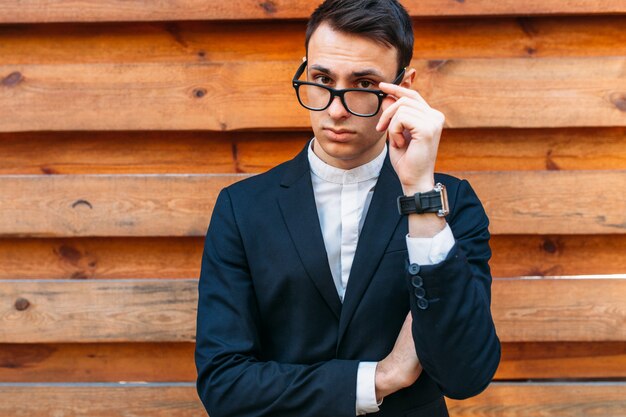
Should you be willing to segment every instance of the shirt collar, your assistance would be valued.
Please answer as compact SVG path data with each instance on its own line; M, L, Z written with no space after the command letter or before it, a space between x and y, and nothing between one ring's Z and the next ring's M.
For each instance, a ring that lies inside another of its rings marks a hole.
M318 177L325 181L338 184L353 184L377 178L379 175L387 153L387 146L384 146L380 154L371 161L363 165L347 170L331 166L320 159L313 151L313 145L315 138L309 142L308 153L308 158L311 170Z

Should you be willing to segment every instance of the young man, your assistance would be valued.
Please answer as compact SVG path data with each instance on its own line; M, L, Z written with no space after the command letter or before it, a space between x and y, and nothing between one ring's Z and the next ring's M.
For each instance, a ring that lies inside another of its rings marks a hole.
M300 104L309 109L315 137L296 158L273 169L222 190L218 198L205 241L200 279L196 355L198 393L211 417L239 416L348 417L369 413L384 416L448 416L443 395L462 399L477 394L487 387L500 361L500 346L490 313L489 231L485 211L467 181L433 173L444 117L410 87L417 72L405 68L410 63L413 45L411 22L405 10L394 0L327 0L311 15L306 38L307 55L292 82Z

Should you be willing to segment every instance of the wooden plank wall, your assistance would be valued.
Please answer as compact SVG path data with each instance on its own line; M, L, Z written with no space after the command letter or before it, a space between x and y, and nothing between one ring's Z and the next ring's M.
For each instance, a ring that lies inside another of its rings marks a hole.
M232 1L166 0L154 3L143 0L45 0L4 0L0 12L0 415L135 416L204 416L194 389L193 350L196 292L204 234L218 190L225 185L265 170L294 156L310 137L307 112L298 107L289 81L302 56L305 20L317 0ZM626 31L626 4L621 0L569 1L405 0L414 21L416 41L413 65L418 71L416 89L447 116L436 169L470 179L484 203L492 222L493 313L503 345L503 358L494 383L482 394L468 401L448 401L452 416L626 416Z

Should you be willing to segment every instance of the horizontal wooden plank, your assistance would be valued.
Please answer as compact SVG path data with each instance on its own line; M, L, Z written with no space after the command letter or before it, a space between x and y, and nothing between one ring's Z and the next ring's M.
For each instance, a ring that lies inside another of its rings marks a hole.
M0 383L0 415L22 417L47 417L51 416L82 417L207 417L194 386L190 383L155 383L149 384L133 383L55 384L10 384Z
M0 201L0 235L7 237L20 236L61 237L78 236L204 236L215 200L220 188L246 177L242 175L171 175L50 175L0 176L0 187L3 191L3 197ZM506 171L502 172L453 172L456 176L469 179L481 200L490 219L490 231L494 234L626 234L626 195L618 192L626 181L626 171ZM610 196L611 209L607 210L607 196Z
M142 343L66 343L44 344L0 344L0 381L7 382L106 382L129 381L166 382L192 382L197 377L193 359L195 345L191 343L146 342ZM503 343L502 348L502 358L494 380L554 379L571 378L626 378L626 342L579 343L558 342L554 343Z
M105 237L83 238L8 238L0 239L0 279L122 279L130 277L139 279L184 278L197 278L200 273L200 264L204 241L204 237L160 237Z
M75 130L179 130L296 129L309 127L309 112L298 105L290 81L298 61L237 62L117 64L0 65L0 131ZM589 58L415 60L412 64L418 72L414 86L432 106L446 114L446 127L555 127L626 126L626 78L623 72L626 59L622 57Z
M112 0L105 4L96 0L69 1L65 0L47 0L44 7L38 0L5 0L0 18L0 23L22 22L111 21L197 20L240 19L306 19L320 2L319 0L271 0L265 1L241 0L226 2L210 2L199 0L166 0L158 2L158 7L146 0ZM626 6L620 0L586 1L532 0L521 2L505 0L495 3L485 0L469 0L461 2L450 0L405 0L402 2L412 16L512 15L626 13Z
M165 382L195 382L196 372L194 361L194 343L142 342L140 343L65 343L43 344L0 344L0 381L7 382L107 382L130 381Z
M86 279L163 278L198 278L204 237L106 237L84 238L0 238L0 279ZM493 254L490 264L493 277L614 274L623 273L626 269L626 235L574 235L566 236L494 235L490 242Z
M493 383L482 393L475 397L461 401L446 399L451 417L533 417L537 416L548 417L590 417L594 416L613 417L623 417L626 409L626 383L622 382L598 383Z
M60 64L81 63L212 62L245 60L250 61L289 61L304 54L305 21L264 22L237 21L204 23L192 21L143 23L134 21L130 23L19 25L0 25L0 54L5 64ZM425 59L543 57L626 56L626 34L622 29L626 24L626 16L585 16L494 18L477 17L467 18L423 18L414 21L414 57Z
M513 236L501 235L492 236L490 243L493 254L490 264L493 275L497 277L528 276L615 274L626 272L626 235L594 235L550 236L517 235Z
M60 176L5 176L0 178L0 189L4 190L0 205L0 211L6 214L0 219L0 228L4 235L17 236L35 235L44 237L55 236L201 236L205 235L214 203L220 189L244 177L235 175L168 175Z
M0 413L4 415L39 417L54 415L78 417L122 417L130 415L138 417L207 417L193 384L16 384L1 384L0 397ZM590 383L510 383L494 382L482 394L467 400L459 401L446 399L452 417L534 417L538 415L545 417L623 417L623 411L626 407L626 384L622 382Z
M508 380L523 379L581 379L626 378L626 342L594 343L575 343L561 342L557 343L503 343L502 348L502 358L494 379Z
M619 275L612 279L602 278L563 278L562 277L495 279L492 289L492 312L498 335L502 341L511 342L587 341L626 341L626 275Z
M99 132L36 132L0 133L0 155L3 155L0 174L85 174L252 173L262 172L295 156L312 137L311 131L269 132L215 132L175 131ZM441 172L460 171L557 170L615 170L626 169L626 128L520 129L445 129L439 147L436 170Z
M0 291L0 320L4 329L0 336L0 343L67 342L122 342L127 341L141 342L178 341L194 341L197 299L197 280L117 280L15 281L3 281Z
M476 172L465 175L473 185L484 206L495 234L561 234L622 233L626 232L626 194L615 191L623 189L626 182L626 171L572 171L568 172L548 171L543 172L539 171L523 172L508 171L504 172ZM605 183L600 188L599 183Z
M0 336L0 343L120 342L191 341L194 335L197 294L197 280L92 280L83 281L69 280L62 281L40 280L4 280L0 289L0 319L3 323L3 332ZM503 342L608 341L626 341L626 275L613 278L547 278L539 279L517 278L495 280L492 289L492 312L499 337Z

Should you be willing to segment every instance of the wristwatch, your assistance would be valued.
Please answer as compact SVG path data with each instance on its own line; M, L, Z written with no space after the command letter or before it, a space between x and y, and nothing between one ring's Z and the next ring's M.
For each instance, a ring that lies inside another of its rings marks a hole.
M449 213L447 194L445 186L438 182L433 189L427 192L417 193L412 196L399 196L397 200L398 208L400 215L406 215L415 213L419 214L426 213L436 213L438 217L443 217Z

